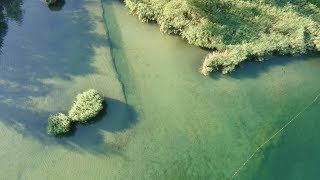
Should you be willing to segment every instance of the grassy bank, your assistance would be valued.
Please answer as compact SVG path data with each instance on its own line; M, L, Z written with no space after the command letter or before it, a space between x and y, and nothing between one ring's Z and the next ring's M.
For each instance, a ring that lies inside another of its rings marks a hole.
M179 35L190 43L202 47L214 50L205 57L201 68L201 72L206 75L215 70L220 70L224 73L228 73L234 70L242 61L249 60L256 60L261 61L273 55L284 54L293 55L302 54L313 51L320 51L320 3L316 0L241 0L125 0L126 5L130 9L131 13L137 15L140 20L144 22L155 22L159 24L162 32Z

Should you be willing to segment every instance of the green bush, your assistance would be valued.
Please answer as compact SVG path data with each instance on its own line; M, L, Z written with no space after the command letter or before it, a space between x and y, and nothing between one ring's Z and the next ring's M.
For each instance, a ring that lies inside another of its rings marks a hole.
M59 113L54 115L50 115L48 119L48 126L47 130L48 134L56 135L68 133L72 122L78 122L83 123L87 122L96 116L103 108L103 99L96 90L92 89L91 89L87 91L77 95L76 99L70 111L69 112L68 116L64 115L65 114Z
M61 113L53 115L51 115L48 119L48 130L47 128L48 134L56 135L61 134L63 134L69 132L70 128L70 119L65 115Z
M206 75L215 70L220 70L224 73L228 73L232 71L242 62L249 59L252 59L261 61L274 54L286 54L293 55L306 53L312 51L320 51L320 15L319 0L244 0L125 0L126 5L130 10L131 13L138 16L140 20L147 22L152 21L156 21L159 25L162 32L179 35L189 43L198 46L216 50L206 57L201 68L201 72Z
M76 99L70 111L69 112L69 118L73 121L77 121L83 123L87 122L88 121L97 115L103 108L103 99L96 90L92 89L89 90L81 94L77 95Z

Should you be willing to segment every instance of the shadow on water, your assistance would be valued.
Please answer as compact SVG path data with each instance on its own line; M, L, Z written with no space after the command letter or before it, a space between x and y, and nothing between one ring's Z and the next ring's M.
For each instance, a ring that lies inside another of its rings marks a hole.
M78 125L85 126L95 126L95 124L102 125L100 128L103 127L105 128L101 128L110 132L115 132L123 130L129 128L136 123L137 117L136 113L131 106L118 100L109 98L105 98L103 104L104 102L104 106L102 110L93 120L88 123L84 124L78 124L77 127ZM101 121L104 120L104 122Z
M294 57L284 56L282 57L277 57L266 60L262 62L254 61L247 61L241 64L235 72L231 73L231 77L239 79L244 78L255 78L259 76L264 73L268 72L269 71L276 66L283 67L287 65L296 61L302 61L304 60L300 57ZM285 70L283 70L283 73L285 73Z
M137 118L137 114L131 106L127 104L114 99L106 98L104 108L100 114L89 123L85 124L74 124L70 133L62 136L57 137L53 137L55 141L59 144L64 145L76 151L85 150L94 153L104 153L109 151L108 147L108 139L105 140L105 137L101 133L105 131L113 133L117 133L127 129L133 126L136 122Z
M301 61L309 61L312 57L319 58L319 54L312 54L314 55L298 56L295 57L291 56L280 56L271 58L266 60L262 62L256 61L246 61L240 64L235 70L235 71L227 75L223 75L220 71L216 71L216 72L210 74L210 77L214 79L219 79L224 76L228 76L237 79L252 78L252 79L256 78L265 73L269 72L272 68L277 67L282 67L282 71L285 75L286 71L286 70L285 66L291 63L293 63Z
M219 79L224 76L228 76L236 79L249 78L255 78L262 74L267 72L271 69L276 66L284 66L291 62L301 60L303 59L284 57L280 57L278 58L274 58L266 60L262 62L254 61L247 61L243 62L232 72L230 74L224 75L219 71L216 71L210 74L210 77L214 79Z
M22 21L22 14L23 12L21 8L22 4L22 0L1 0L0 3L0 52L2 52L3 40L8 30L8 21L11 20L18 22L16 23L21 23Z
M72 78L76 76L80 77L94 73L99 73L97 67L93 65L93 59L95 52L94 48L104 47L108 47L109 43L106 36L97 34L92 32L96 28L95 23L90 17L89 13L83 6L84 2L76 0L69 0L60 13L51 13L46 7L45 3L38 1L25 1L21 8L25 11L23 24L18 27L8 21L9 25L15 27L7 33L6 39L4 42L5 51L0 55L0 121L10 129L13 129L24 136L30 136L43 144L49 145L56 142L67 147L72 147L76 146L82 150L86 150L90 152L97 152L102 144L103 138L100 131L116 132L121 131L132 126L136 119L135 111L128 105L117 100L113 99L106 99L107 107L101 115L97 118L95 123L84 125L75 125L76 131L67 137L61 138L56 138L47 135L46 129L48 116L52 113L56 113L49 109L41 110L29 108L27 103L32 98L40 98L42 103L46 103L46 98L54 91L59 91L54 83L46 83L46 80L55 79L68 82L73 82ZM16 6L18 12L22 11L20 6ZM24 6L33 8L30 9L24 9ZM4 8L3 2L7 1L1 1L2 8Z

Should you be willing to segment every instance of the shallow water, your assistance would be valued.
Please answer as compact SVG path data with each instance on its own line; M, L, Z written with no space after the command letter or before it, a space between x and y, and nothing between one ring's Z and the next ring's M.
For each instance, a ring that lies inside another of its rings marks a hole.
M320 74L319 57L283 57L260 63L247 62L231 75L222 75L215 73L210 77L203 77L198 70L201 64L200 60L207 52L190 45L176 37L161 34L156 25L143 24L130 14L120 1L106 0L101 1L89 0L68 0L61 11L51 12L40 0L24 1L24 8L23 22L19 25L10 21L8 32L4 40L0 62L0 127L1 131L0 166L0 176L9 179L184 179L229 179L248 157L264 142L306 107L309 107L285 129L252 158L234 178L241 179L314 179L320 175L316 170L319 160L317 134L320 104L319 99L312 103L320 92L320 84L318 78ZM105 96L108 103L107 113L95 123L87 126L79 126L71 137L57 138L46 135L46 119L50 113L65 112L69 109L75 94L89 88L96 88Z

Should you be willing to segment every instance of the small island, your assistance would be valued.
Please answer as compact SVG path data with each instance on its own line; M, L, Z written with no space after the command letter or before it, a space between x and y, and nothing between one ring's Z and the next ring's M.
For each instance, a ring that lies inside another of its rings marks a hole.
M208 54L204 59L201 69L202 74L207 75L211 72L219 70L223 73L229 73L235 69L240 63L246 60L256 60L261 61L273 55L297 55L304 54L308 52L320 52L320 1L316 0L301 0L297 1L285 0L280 1L274 0L254 0L250 1L240 0L165 0L125 0L126 5L130 10L132 14L137 15L140 20L144 22L154 22L158 23L162 32L170 34L179 35L189 43L204 48L213 50L213 52Z
M73 104L68 114L68 116L62 113L55 114L50 116L48 119L48 129L47 127L48 134L56 135L68 133L70 130L71 124L75 122L84 123L86 123L90 121L95 117L97 116L99 112L103 109L103 99L101 95L95 90L91 89L89 90L77 95L76 99Z

